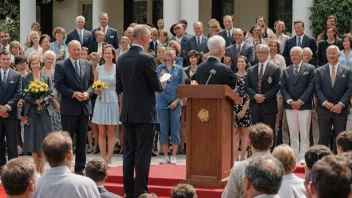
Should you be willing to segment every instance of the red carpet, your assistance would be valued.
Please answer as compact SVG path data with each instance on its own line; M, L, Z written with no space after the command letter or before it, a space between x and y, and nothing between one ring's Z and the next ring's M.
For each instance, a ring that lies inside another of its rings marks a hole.
M186 177L186 165L156 165L150 167L149 182L149 191L156 194L159 198L163 198L170 197L170 194L172 187L182 182ZM122 166L109 169L109 174L105 186L108 190L121 196L124 196L123 185ZM210 198L208 197L216 198L220 198L223 191L223 188L196 188L198 198ZM299 177L304 178L304 166L298 166L295 171L295 174Z

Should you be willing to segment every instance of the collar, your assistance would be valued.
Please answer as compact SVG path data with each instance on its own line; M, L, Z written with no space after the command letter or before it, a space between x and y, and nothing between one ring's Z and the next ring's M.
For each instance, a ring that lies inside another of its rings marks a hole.
M219 62L221 62L219 58L215 56L209 56L208 59L210 58L214 58Z
M335 66L334 64L335 71L337 71L339 64L338 62ZM333 64L332 66L329 62L329 69L331 70L333 66Z
M299 69L301 66L302 66L303 62L302 60L297 66L298 66ZM295 66L293 63L292 64Z
M6 69L8 70L4 70L2 67L1 69L1 71L2 75L5 71L7 72L6 75L8 75L9 68Z
M133 44L130 46L135 46L140 47L144 52L144 50L143 46L142 46L138 44Z
M71 60L73 67L74 65L74 63L77 62L79 66L80 64L80 59L79 59L76 61L71 58L70 57L70 62Z
M304 39L302 38L306 35L304 33L303 35L299 37L299 36L296 35L297 40L299 38Z
M56 167L52 167L47 170L44 175L54 174L61 173L69 173L73 174L67 166L63 165Z
M240 43L241 47L242 48L244 44L244 41L242 41L241 45ZM239 44L236 43L236 48L237 48Z
M229 30L225 29L226 33L228 32L232 33L234 28L232 28Z
M101 27L100 25L100 29L102 32L104 28L105 30L106 31L107 31L109 27L108 24L105 28Z
M283 179L293 179L297 177L292 173L290 174L283 175Z
M196 39L200 38L198 39L202 40L203 36L203 35L202 33L199 37L195 35Z
M174 37L178 40L182 40L182 39L184 35L182 37L178 37L176 36Z
M76 27L77 32L82 32L83 33L84 32L84 28L80 30L79 31Z
M269 58L263 63L258 62L259 66L262 64L264 65L264 69L265 69L269 61Z

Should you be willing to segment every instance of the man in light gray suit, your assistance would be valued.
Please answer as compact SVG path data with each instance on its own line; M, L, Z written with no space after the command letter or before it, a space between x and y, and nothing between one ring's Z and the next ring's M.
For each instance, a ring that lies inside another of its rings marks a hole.
M187 40L186 51L185 55L187 55L189 51L194 50L205 53L209 52L209 50L207 46L207 41L208 43L209 38L203 35L204 27L202 23L203 22L198 21L193 24L193 27L195 34L196 35L191 37Z
M350 107L349 100L351 96L352 78L352 73L350 69L343 65L339 64L338 59L340 55L340 51L338 47L334 45L332 45L327 48L326 53L328 61L328 64L318 68L315 73L315 91L318 101L316 105L320 132L319 139L319 144L321 144L329 147L331 131L332 126L334 127L333 142L335 142L336 136L341 132L346 130L347 119L350 112ZM333 145L333 149L335 153L337 152L336 145Z
M237 57L240 55L245 56L252 67L255 63L255 51L253 46L244 42L244 34L242 30L238 28L235 28L234 31L233 35L235 43L235 44L231 45L225 49L227 50L226 51L230 53L232 61L231 69L235 72L237 71L237 66L236 68L237 62Z
M233 16L227 15L223 17L223 24L225 28L225 29L222 30L218 32L218 35L223 37L225 39L226 43L226 47L230 46L234 41L233 35L234 25L234 20Z
M312 99L314 88L314 72L315 68L313 65L302 63L303 53L303 49L297 46L292 48L290 53L292 64L284 70L281 79L281 93L283 97L284 101L284 107L286 110L287 120L290 133L290 140L292 148L295 153L297 161L303 163L305 154L309 148L309 135L311 120Z

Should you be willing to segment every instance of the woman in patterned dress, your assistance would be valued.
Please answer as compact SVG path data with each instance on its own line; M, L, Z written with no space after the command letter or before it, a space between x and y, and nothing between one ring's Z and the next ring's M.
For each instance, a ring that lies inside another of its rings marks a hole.
M251 124L251 121L248 108L249 108L249 103L250 99L245 90L244 83L245 85L245 79L247 75L247 71L249 64L247 58L243 56L239 56L237 62L237 67L238 71L236 74L238 78L236 87L234 91L239 96L243 98L243 104L239 105L234 104L234 135L233 139L234 145L234 158L236 162L238 159L238 154L239 142L241 139L241 156L240 161L244 161L247 146L248 134L248 128Z

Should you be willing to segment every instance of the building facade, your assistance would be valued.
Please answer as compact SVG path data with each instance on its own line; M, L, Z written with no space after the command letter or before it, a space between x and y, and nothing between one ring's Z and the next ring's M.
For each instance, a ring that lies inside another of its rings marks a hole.
M306 24L306 34L311 35L312 31L308 28L312 25L309 19L310 13L309 9L312 5L313 0L65 0L61 2L53 0L47 4L38 3L38 0L20 0L20 35L21 43L23 43L30 30L31 23L35 21L40 23L42 27L42 32L50 35L53 28L58 27L62 27L69 31L75 28L74 19L79 15L83 15L86 19L86 29L90 30L99 26L98 18L101 12L108 12L110 20L109 25L119 30L119 36L123 35L123 31L133 22L140 23L147 23L156 25L158 19L163 18L165 22L165 28L168 29L173 23L185 18L188 22L188 27L187 32L193 33L192 24L197 21L202 21L205 27L210 18L214 18L218 20L222 23L222 16L227 15L233 15L235 19L235 26L245 30L249 30L258 16L263 16L267 19L267 24L272 28L275 21L279 19L286 22L286 32L292 32L292 21L299 19L303 20ZM204 32L207 33L207 27Z

